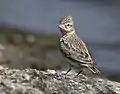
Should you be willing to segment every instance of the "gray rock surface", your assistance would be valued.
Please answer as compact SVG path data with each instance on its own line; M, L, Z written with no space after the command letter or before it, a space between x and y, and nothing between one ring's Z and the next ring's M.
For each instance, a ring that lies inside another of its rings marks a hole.
M112 81L106 80L108 79L103 79L96 77L89 77L81 74L76 78L74 78L75 74L75 73L70 74L66 75L64 75L53 70L45 71L41 71L33 69L17 70L19 69L12 69L1 67L0 72L0 94L120 94L120 83Z

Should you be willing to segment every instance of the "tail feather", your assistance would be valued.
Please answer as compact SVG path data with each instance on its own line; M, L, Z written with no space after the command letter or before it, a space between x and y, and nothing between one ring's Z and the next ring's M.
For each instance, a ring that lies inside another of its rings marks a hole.
M95 65L89 65L88 67L91 72L95 74L99 74L100 72L101 71L97 68L96 67Z

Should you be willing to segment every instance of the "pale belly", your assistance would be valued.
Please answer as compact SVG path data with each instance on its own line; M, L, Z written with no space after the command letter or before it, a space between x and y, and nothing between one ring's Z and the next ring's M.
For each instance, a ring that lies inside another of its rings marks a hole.
M68 59L67 60L67 61L71 67L78 69L83 68L83 66L81 66L79 62L75 62Z

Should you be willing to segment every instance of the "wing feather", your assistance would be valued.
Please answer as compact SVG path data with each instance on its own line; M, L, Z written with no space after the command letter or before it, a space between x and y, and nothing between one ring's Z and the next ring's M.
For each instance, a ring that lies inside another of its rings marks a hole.
M84 42L76 37L72 38L66 39L61 39L60 47L61 45L60 49L65 56L71 60L83 63L85 64L85 63L89 64L87 63L94 63L90 61L92 61L92 60L90 55Z

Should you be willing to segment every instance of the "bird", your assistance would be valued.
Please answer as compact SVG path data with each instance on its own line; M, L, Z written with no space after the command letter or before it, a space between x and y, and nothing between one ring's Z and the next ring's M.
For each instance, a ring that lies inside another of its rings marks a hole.
M78 37L75 31L75 28L73 19L71 15L64 15L61 19L59 24L59 28L62 34L62 35L59 42L59 48L63 56L67 59L70 66L70 67L65 74L67 74L73 69L71 68L76 69L80 70L79 71L75 77L77 77L82 71L83 73L83 68L87 68L94 74L99 74L100 72L100 70L96 67L96 63L93 61L89 52L86 45L81 39L81 38Z

